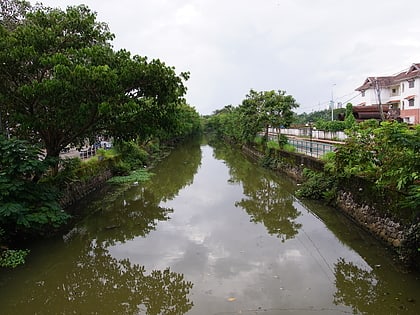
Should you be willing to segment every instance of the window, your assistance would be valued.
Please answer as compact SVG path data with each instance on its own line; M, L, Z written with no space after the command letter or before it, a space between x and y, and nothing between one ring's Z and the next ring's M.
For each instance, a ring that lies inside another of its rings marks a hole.
M409 88L414 88L414 80L412 80L408 82L409 84Z
M365 97L365 91L363 89L361 92L361 96L364 97Z
M408 100L408 105L410 106L414 106L414 98Z
M404 93L405 87L404 83L401 84L402 93Z

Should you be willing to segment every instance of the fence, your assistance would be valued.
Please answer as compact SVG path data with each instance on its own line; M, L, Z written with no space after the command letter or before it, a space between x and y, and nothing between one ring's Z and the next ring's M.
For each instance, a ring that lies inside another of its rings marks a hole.
M288 141L289 144L295 147L296 151L296 152L305 154L314 157L318 158L329 152L334 151L337 147L331 144L313 141L309 141L305 140L289 138Z
M96 152L96 148L94 147L89 147L88 149L80 150L80 151L79 155L80 159L85 159L89 158L93 156L95 156Z
M344 132L340 131L335 132L331 132L320 130L310 127L306 127L297 129L277 128L269 128L269 133L276 134L276 135L280 133L288 136L305 137L309 137L312 133L312 138L315 139L331 140L340 141L344 141L347 137Z

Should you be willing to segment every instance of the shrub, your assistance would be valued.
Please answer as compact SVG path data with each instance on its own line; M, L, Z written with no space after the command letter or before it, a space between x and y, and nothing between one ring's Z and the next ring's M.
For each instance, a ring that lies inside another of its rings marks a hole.
M130 173L129 175L125 176L116 176L108 180L108 183L117 184L130 183L139 182L143 182L148 181L153 174L147 171L147 170L140 169Z
M121 156L124 162L128 165L130 169L135 169L144 165L147 164L149 156L148 152L141 148L134 142L127 142L124 141L116 143L115 147L117 151Z
M273 140L271 140L267 142L267 147L268 149L272 149L279 150L280 148L280 147L279 143Z
M30 251L26 249L24 250L15 250L7 249L0 253L0 267L13 268L17 267L17 266L25 263L25 258L29 253Z
M50 228L56 228L65 223L69 215L63 212L58 202L59 195L59 191L51 182L43 180L43 176L48 170L48 162L39 158L42 156L42 151L38 148L24 141L15 139L7 139L0 136L0 224L6 231L10 235L15 235L20 233L27 234L46 234Z
M335 192L337 183L334 177L322 172L316 172L305 168L303 173L307 180L303 183L301 187L295 194L299 197L304 197L318 200L321 199L325 199L331 201L335 195Z

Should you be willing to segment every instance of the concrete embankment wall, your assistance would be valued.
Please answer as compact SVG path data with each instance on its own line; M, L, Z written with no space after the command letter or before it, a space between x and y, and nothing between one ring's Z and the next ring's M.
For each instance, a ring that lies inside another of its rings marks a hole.
M405 223L400 219L392 214L391 208L395 209L401 197L395 192L379 192L375 189L373 184L359 178L353 178L340 183L341 188L336 197L336 207L343 212L359 225L376 237L395 250L403 261L408 261L412 259L412 245L406 240L412 238L411 234L417 230L418 223ZM322 171L324 164L323 162L314 158L297 153L281 151L276 151L275 153L271 152L272 157L277 159L277 166L273 170L282 172L298 181L303 181L303 171L306 167L316 171ZM266 155L251 147L244 146L242 149L245 154L254 160L258 161L266 157Z

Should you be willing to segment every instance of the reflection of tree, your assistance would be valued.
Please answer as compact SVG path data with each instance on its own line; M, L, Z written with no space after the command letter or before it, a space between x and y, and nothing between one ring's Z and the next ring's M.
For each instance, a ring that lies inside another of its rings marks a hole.
M260 222L264 224L270 234L276 235L283 241L293 238L297 234L301 224L294 221L300 214L293 205L293 197L283 186L273 179L269 173L263 171L244 158L236 150L232 150L226 146L220 145L213 143L215 147L214 153L216 158L223 159L230 168L231 182L241 182L244 189L244 193L248 198L240 200L236 205L242 207L250 215L253 222Z
M191 141L187 141L176 146L178 147L170 153L170 158L159 162L159 164L153 172L157 174L155 176L147 185L148 188L153 191L155 195L163 201L169 200L176 196L181 189L186 186L191 184L201 162L201 158L200 139L192 139Z
M347 263L342 257L335 265L335 271L337 291L334 296L334 304L343 304L351 307L361 313L369 303L377 303L378 297L376 289L377 281L373 272L371 271L362 270L351 262Z
M128 259L118 260L111 256L102 244L93 241L83 249L78 257L74 258L69 254L63 264L66 271L62 279L54 275L54 271L50 271L47 279L31 286L26 285L25 290L29 290L26 301L21 301L25 308L32 310L32 314L143 314L151 315L164 314L171 315L184 314L192 308L193 304L187 297L192 287L192 283L184 280L184 276L166 269L162 271L155 270L148 274L143 266L131 265ZM43 308L37 313L37 307Z
M3 299L1 314L13 314L17 304L21 314L115 314L182 315L189 311L194 304L187 298L193 284L185 280L183 275L168 270L153 270L148 274L143 266L132 264L128 259L118 260L110 254L107 247L138 237L143 237L155 229L159 221L168 220L172 209L160 206L162 201L173 198L182 188L191 183L201 161L201 150L197 141L193 141L188 144L183 145L171 152L171 157L163 161L152 171L156 174L151 181L140 186L120 188L113 192L108 191L97 200L84 209L88 216L64 236L66 243L66 250L60 259L60 263L51 264L51 268L43 268L44 274L28 273L23 290L26 291L19 295L19 301L14 300L16 295ZM50 264L49 259L45 258L43 263Z
M403 311L408 311L411 307L415 308L415 305L405 304L394 296L390 295L389 289L394 289L391 284L387 284L379 280L375 270L368 271L360 268L351 262L347 262L341 257L336 264L334 269L336 278L335 282L337 290L334 296L334 302L336 305L341 304L352 307L355 314L399 314ZM413 309L413 314L416 312Z
M300 214L293 205L293 196L283 190L279 184L271 180L264 177L259 177L244 185L244 194L248 196L248 199L243 199L235 204L241 207L250 215L253 222L262 222L265 226L270 234L276 235L283 241L293 238L297 234L301 224L294 221Z
M132 189L121 193L113 198L111 197L105 200L93 204L92 208L100 208L100 212L97 212L87 218L83 224L89 226L89 233L96 238L98 242L103 242L108 246L113 245L117 242L124 242L139 236L145 236L151 231L155 229L159 221L163 221L168 220L169 214L173 212L172 209L159 206L160 201L151 190L143 187L135 187Z
M94 237L100 242L106 242L106 246L113 245L117 242L124 242L135 237L147 235L150 231L155 230L158 221L164 221L169 219L169 215L174 210L160 206L161 202L173 198L178 192L182 188L191 183L201 161L201 151L198 141L190 141L180 145L176 149L171 152L171 157L162 161L153 171L155 174L150 181L136 187L126 190L122 190L107 195L101 200L96 202L89 207L92 209L101 209L88 218L86 224L90 226L89 233L94 233Z

